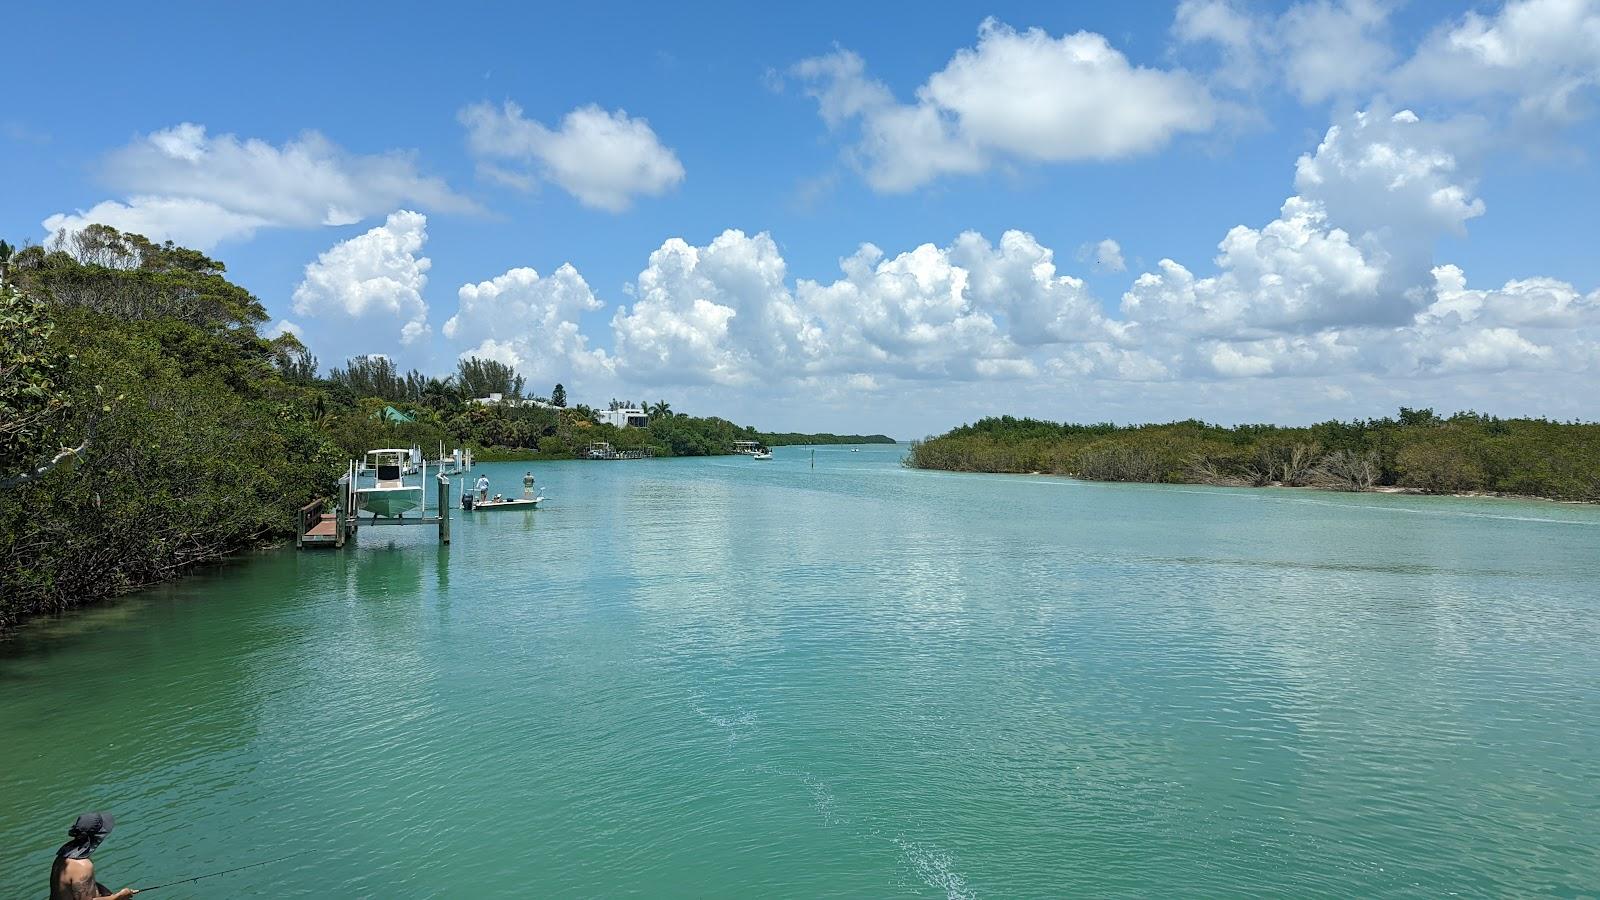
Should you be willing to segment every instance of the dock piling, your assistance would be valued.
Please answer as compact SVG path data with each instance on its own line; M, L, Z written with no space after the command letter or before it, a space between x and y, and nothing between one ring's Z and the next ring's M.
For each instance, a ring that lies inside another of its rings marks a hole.
M338 503L335 510L337 525L335 541L335 547L341 549L344 545L348 531L351 526L350 520L354 518L353 489L353 462L352 466L340 480Z
M448 477L441 473L437 478L437 508L439 532L439 540L441 545L448 545L450 541L450 482Z

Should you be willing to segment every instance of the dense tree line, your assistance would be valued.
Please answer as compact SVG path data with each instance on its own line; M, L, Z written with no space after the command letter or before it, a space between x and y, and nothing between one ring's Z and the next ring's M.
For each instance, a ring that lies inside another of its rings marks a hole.
M1567 500L1600 501L1600 424L1500 418L1465 411L1445 418L1428 409L1400 409L1398 416L1349 422L1331 421L1305 427L1263 425L1219 426L1193 420L1151 425L1065 424L1009 416L988 418L916 444L907 463L918 468L989 472L1047 472L1096 480L1251 485L1316 486L1357 491L1393 486L1431 493L1489 492Z
M288 530L296 503L326 488L341 456L314 419L313 390L284 377L276 363L301 351L292 336L269 341L256 330L267 316L257 299L226 279L224 265L197 252L93 226L52 247L23 247L7 260L0 322L5 388L0 417L6 424L0 453L0 551L0 628L25 614L58 609L160 580Z

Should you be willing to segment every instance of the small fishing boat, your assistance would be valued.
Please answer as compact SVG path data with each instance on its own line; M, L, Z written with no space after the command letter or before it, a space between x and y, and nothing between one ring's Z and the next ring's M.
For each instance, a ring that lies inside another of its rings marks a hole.
M752 458L755 460L770 460L774 457L770 450L763 448L752 453Z
M374 485L367 487L357 487L354 491L356 509L369 511L375 516L397 518L421 506L423 501L423 489L421 485L409 485L404 482L404 474L411 461L412 450L390 448L367 451L364 460L364 469L374 475Z
M537 493L536 479L530 469L522 478L523 492L521 497L517 498L504 497L498 494L491 498L478 499L474 494L467 491L464 483L461 499L462 509L466 511L513 508L535 509L545 498Z
M468 494L463 497L462 506L465 511L485 510L514 508L535 509L546 498L540 497L507 498L478 501L472 495Z

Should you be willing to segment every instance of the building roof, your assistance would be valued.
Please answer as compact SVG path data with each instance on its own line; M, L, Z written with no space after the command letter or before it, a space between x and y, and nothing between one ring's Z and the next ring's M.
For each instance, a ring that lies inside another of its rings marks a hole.
M391 406L384 406L384 408L376 417L388 422L414 422L414 417Z

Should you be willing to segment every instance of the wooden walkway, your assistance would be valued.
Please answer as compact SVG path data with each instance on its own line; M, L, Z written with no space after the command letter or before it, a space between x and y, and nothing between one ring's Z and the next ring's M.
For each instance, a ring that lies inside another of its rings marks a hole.
M328 511L326 502L320 498L309 503L300 509L297 518L297 536L296 543L298 547L318 546L341 547L350 531L341 529L341 523L335 511Z
M336 537L337 521L334 516L322 513L317 521L308 528L302 537L304 541L310 543L332 542Z

